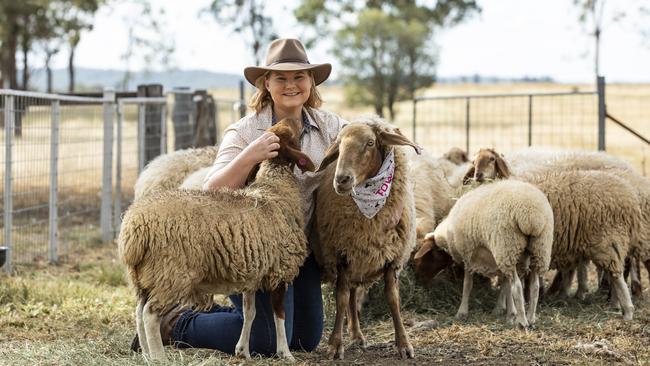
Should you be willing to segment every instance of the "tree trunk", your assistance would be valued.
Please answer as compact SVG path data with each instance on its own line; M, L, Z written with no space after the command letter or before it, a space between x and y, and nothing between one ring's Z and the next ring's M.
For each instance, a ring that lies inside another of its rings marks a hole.
M76 46L78 45L74 44L70 44L70 52L68 62L68 71L69 81L68 92L70 93L74 93L75 85L75 78L74 61Z
M48 52L47 51L46 57L45 64L47 80L47 88L46 86L47 93L51 93L52 91L52 72L51 68L50 63L52 57L52 53Z
M6 13L5 29L7 30L6 37L2 43L2 77L3 87L8 87L12 89L18 89L16 66L17 36L19 32L16 15L11 12Z
M594 67L595 73L595 77L596 81L597 79L600 74L599 70L600 48L600 34L601 32L600 27L597 26L595 30L595 63Z

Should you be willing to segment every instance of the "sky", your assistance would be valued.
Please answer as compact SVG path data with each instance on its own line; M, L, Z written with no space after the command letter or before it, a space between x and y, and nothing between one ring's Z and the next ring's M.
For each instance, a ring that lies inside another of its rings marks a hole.
M496 77L549 76L560 82L593 82L593 39L577 21L578 13L571 0L478 0L484 10L457 26L436 32L435 42L440 52L437 70L439 78L477 74ZM208 6L211 0L150 0L155 9L164 8L166 15L159 20L166 25L163 35L176 43L173 64L177 69L197 69L238 74L246 67L254 63L252 56L239 35L218 24L208 15L199 16L200 10ZM634 5L642 3L650 8L650 0L610 0L609 4L621 7L630 14L625 21L608 24L604 30L601 43L601 72L609 82L650 82L650 38L644 43L636 26L640 21ZM124 69L125 63L120 57L127 45L128 29L124 19L133 16L134 7L123 1L118 1L109 8L101 9L96 16L93 30L82 35L76 58L77 67ZM291 12L297 1L267 1L267 9L273 18L279 36L300 38L305 32L294 20ZM333 64L333 75L336 76L337 63L331 51L332 42L324 42L307 51L312 63L329 62ZM66 67L66 54L62 51L54 61L53 67ZM143 68L143 61L132 60L132 69Z

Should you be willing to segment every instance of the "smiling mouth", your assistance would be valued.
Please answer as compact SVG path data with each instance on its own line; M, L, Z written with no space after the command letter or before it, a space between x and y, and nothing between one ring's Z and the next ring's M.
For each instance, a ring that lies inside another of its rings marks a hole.
M296 92L294 93L285 93L282 95L287 96L296 96L302 93Z

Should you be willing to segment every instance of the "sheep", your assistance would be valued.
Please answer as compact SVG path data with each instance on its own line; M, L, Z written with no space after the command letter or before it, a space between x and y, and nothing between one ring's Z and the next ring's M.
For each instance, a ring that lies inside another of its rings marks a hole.
M134 191L134 201L156 190L166 190L179 188L190 175L201 168L208 167L212 165L217 155L218 147L214 146L201 148L180 150L172 153L159 156L149 162L136 181Z
M469 162L469 160L466 152L463 150L457 147L451 147L444 155L443 153L443 158L449 161L458 166L463 164Z
M435 230L425 236L425 242L415 256L416 271L421 275L432 277L449 264L450 260L464 265L465 271L462 300L456 316L461 319L468 315L468 302L473 282L472 273L477 272L489 277L498 275L502 280L502 291L511 309L516 310L517 323L524 329L535 323L538 294L538 277L548 270L551 255L554 223L553 212L544 194L532 185L524 182L506 180L481 186L463 195L452 208L449 214ZM522 287L517 270L518 263L520 267L520 274L529 270L531 275L530 298L528 317L524 309L525 304ZM513 299L515 308L511 307Z
M226 188L213 192L179 190L155 191L136 200L125 214L118 242L120 257L136 290L138 300L136 314L137 331L144 353L155 359L165 359L159 330L161 315L177 304L204 309L211 305L213 293L228 294L243 292L244 324L235 350L237 355L249 358L249 339L252 322L255 316L255 289L271 289L277 341L277 355L293 360L287 344L284 325L284 295L287 283L292 282L308 254L306 237L303 230L304 220L301 195L293 173L294 163L303 170L314 171L314 165L308 157L299 150L300 120L285 119L268 129L281 139L278 157L261 162L255 181L244 189L232 190Z
M573 170L600 170L616 175L631 184L637 194L641 211L641 229L638 234L638 240L631 243L630 256L645 262L650 261L650 180L637 173L628 163L621 159L603 152L593 152L528 148L513 152L501 157L494 150L482 149L477 155L475 159L477 165L484 165L477 170L489 178L501 177L509 174L508 167L512 170L514 175L522 174L526 172L547 169L558 171ZM578 290L575 295L582 299L587 292L587 277L586 262L578 266ZM561 287L566 295L573 276L572 271L568 271L565 276L557 276L550 288L560 287L560 281L564 282ZM637 271L632 267L631 273L632 277L631 285L634 294L641 295L641 286ZM502 169L505 164L506 170Z
M397 278L403 266L409 258L415 243L415 214L412 190L404 148L399 145L409 145L419 154L420 148L403 136L399 130L377 117L358 118L341 130L335 143L329 147L318 171L323 171L322 182L317 190L315 225L319 240L314 252L322 268L322 279L336 284L336 317L334 327L328 341L328 353L331 358L344 359L344 347L342 343L343 319L347 311L350 336L364 348L367 344L359 324L359 310L357 302L357 290L368 287L383 275L385 286L385 295L392 315L395 332L395 343L400 357L414 357L414 351L402 323ZM385 197L385 205L377 212L362 212L355 202L355 197L361 197L360 190L373 188L373 182L380 186L376 191L368 193ZM394 156L394 173L380 168L389 167L390 155Z
M628 182L616 175L606 171L592 170L570 170L538 169L520 173L516 178L536 185L547 197L554 212L555 226L551 267L563 271L571 270L583 262L590 260L598 267L606 271L613 280L613 292L621 302L624 320L632 320L634 307L631 302L629 291L623 277L624 262L630 248L638 243L638 233L643 221L638 193ZM482 149L475 159L467 177L473 176L478 181L489 179L510 177L508 165L501 155L490 149Z

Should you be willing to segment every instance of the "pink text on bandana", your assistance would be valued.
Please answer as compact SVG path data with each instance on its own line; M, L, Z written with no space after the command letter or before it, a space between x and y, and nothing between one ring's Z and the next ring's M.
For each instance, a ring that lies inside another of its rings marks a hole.
M377 195L384 196L386 192L390 187L393 177L392 173L391 175L388 176L381 186L375 193Z

